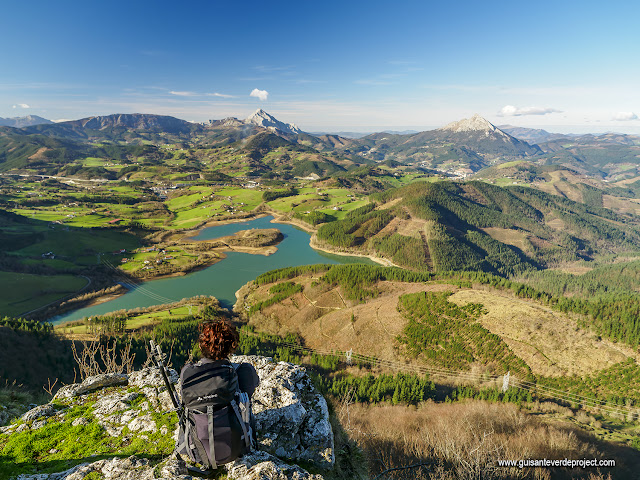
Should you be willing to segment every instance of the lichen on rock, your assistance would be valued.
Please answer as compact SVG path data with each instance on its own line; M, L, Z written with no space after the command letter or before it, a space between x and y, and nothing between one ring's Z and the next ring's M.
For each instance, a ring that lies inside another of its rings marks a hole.
M260 449L282 458L305 461L313 464L320 468L330 468L335 462L333 435L326 401L315 389L304 367L284 362L274 362L270 358L254 356L236 356L231 359L234 363L244 362L253 364L260 378L260 384L254 393L252 400L253 411L256 418L257 437Z
M228 477L235 480L323 480L322 476L318 474L311 474L297 465L288 465L278 458L263 451L257 451L257 452L247 455L226 466Z
M97 442L103 442L101 451L97 445L87 444L87 451L80 456L63 457L67 443L82 442L82 438L68 438L65 444L43 446L43 452L33 452L41 461L84 458L85 462L61 472L19 475L16 480L81 480L88 476L108 480L156 480L163 479L192 480L183 459L170 452L176 437L176 413L169 414L172 405L159 370L153 366L129 374L111 374L87 378L81 383L62 387L51 403L34 408L25 413L20 420L0 433L6 435L35 435L34 430L45 427L49 429L69 428L79 432L98 431ZM323 476L309 473L294 463L300 461L326 470L334 465L334 444L326 401L315 389L304 367L257 356L236 356L231 361L252 363L262 382L253 395L253 406L256 419L258 450L225 466L229 480L321 480ZM169 457L155 465L147 457L154 447ZM179 381L178 372L171 370L169 379L176 385ZM100 455L102 459L86 462L92 455ZM105 450L104 445L111 445L110 450Z
M70 398L88 393L92 391L107 387L127 384L128 378L127 374L117 373L111 373L107 374L103 374L86 378L83 382L64 386L60 388L54 397L54 400L58 400L66 398Z

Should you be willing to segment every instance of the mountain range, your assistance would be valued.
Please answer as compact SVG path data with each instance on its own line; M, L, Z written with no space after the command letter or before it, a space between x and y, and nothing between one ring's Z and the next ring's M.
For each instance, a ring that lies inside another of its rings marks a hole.
M84 156L97 144L123 147L137 145L161 146L175 144L200 151L208 150L206 157L218 156L222 148L230 156L233 152L244 152L251 165L251 171L263 173L288 166L303 176L311 174L324 175L356 166L380 162L393 162L428 171L436 170L453 175L468 175L501 163L524 159L542 165L557 164L585 174L606 178L631 178L640 174L636 164L640 151L640 137L620 134L588 135L573 136L549 133L543 130L509 126L497 127L478 115L452 123L437 129L414 133L379 132L355 139L333 134L315 135L304 132L294 124L282 122L260 108L243 120L231 117L202 124L190 122L169 116L144 114L116 114L55 123L33 116L2 122L25 126L0 126L0 169L19 168L35 163L42 165L48 159L57 159L55 163L65 163ZM227 174L240 165L238 157L230 163ZM275 163L267 165L264 159L273 159ZM303 163L305 168L295 168Z
M448 165L465 168L471 171L476 171L489 165L498 158L513 159L541 154L540 148L517 139L499 129L477 114L473 117L449 124L439 129L405 135L398 134L376 133L357 140L360 147L357 153L363 156L377 161L392 160L403 163L418 164L432 168L444 168Z
M16 128L20 128L42 124L52 124L53 122L49 120L39 116L35 115L29 115L21 117L4 118L0 117L0 126L7 126Z

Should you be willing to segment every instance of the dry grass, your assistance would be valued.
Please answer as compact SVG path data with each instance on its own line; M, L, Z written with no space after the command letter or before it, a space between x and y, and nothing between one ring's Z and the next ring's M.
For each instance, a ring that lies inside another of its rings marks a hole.
M635 356L632 352L605 340L599 342L593 334L579 328L571 317L534 303L507 296L503 296L494 291L462 290L451 296L450 300L460 305L474 302L483 304L488 313L480 318L482 325L493 333L499 335L519 357L527 363L535 374L558 376L575 374L580 375L589 374L625 360L627 356Z
M561 231L565 230L566 226L565 222L561 219L557 218L552 218L554 219L548 220L545 222L547 226L556 230Z
M398 197L391 200L376 207L376 210L383 210L390 209L402 201L403 199L402 197Z
M364 450L371 478L388 469L431 462L430 466L388 472L383 478L404 479L456 480L465 479L553 479L578 478L594 480L605 480L607 473L591 469L524 469L499 467L496 459L554 459L611 458L611 451L602 451L596 441L570 425L548 424L522 412L514 405L472 401L463 403L443 404L426 403L416 407L381 405L375 406L355 404L336 408L342 427ZM627 458L617 462L613 478L627 478L633 467Z
M257 330L282 335L291 332L296 333L303 337L307 346L318 349L348 350L389 360L399 360L404 358L396 351L396 338L402 331L407 321L397 310L398 297L403 294L424 291L456 290L458 288L450 285L391 282L379 282L378 289L382 291L379 296L362 304L357 304L344 298L337 288L329 288L325 285L311 286L311 277L303 276L292 280L305 286L304 294L298 294L280 303L267 308L262 313L252 315L249 324L255 326ZM257 299L262 300L269 297L268 290L271 284L260 288L251 294Z
M575 275L582 275L589 272L589 271L593 270L593 267L588 267L581 263L581 260L576 262L567 262L559 264L556 268L550 268L547 270L555 270Z
M614 183L614 186L618 186L623 187L630 184L634 183L639 180L640 180L640 177L634 177L630 178L618 181Z
M590 374L624 360L630 356L640 360L640 356L629 349L605 340L598 341L593 334L578 328L574 318L529 301L525 301L492 289L462 290L452 285L391 282L379 282L376 287L380 293L377 297L361 304L345 299L338 288L330 288L322 282L312 285L312 276L301 276L292 280L304 285L304 291L251 317L250 322L257 330L280 335L292 332L301 335L309 347L319 349L348 350L389 360L406 360L397 349L397 339L408 320L397 311L398 296L423 291L454 291L450 300L458 304L473 302L482 303L489 312L479 319L483 326L501 337L517 355L527 363L535 374L555 376ZM269 284L252 291L251 296L257 300L269 298Z
M619 213L630 213L636 215L640 214L640 206L637 199L626 199L609 195L603 195L603 207L611 209Z
M531 246L527 239L527 236L521 231L495 227L490 227L486 228L480 229L496 240L506 244L511 245L525 252L529 252L531 250Z
M405 236L417 238L419 237L419 232L423 230L429 222L428 221L412 217L407 220L402 220L399 224L397 228L397 233Z

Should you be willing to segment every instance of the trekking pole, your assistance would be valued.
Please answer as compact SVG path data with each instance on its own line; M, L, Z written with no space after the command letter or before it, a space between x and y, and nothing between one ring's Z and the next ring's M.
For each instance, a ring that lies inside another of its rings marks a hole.
M168 373L168 369L164 363L165 356L162 351L159 345L155 344L154 340L149 340L152 357L155 364L159 368L173 405L178 414L181 424L183 420L181 403L179 401L177 393L174 386L169 379Z

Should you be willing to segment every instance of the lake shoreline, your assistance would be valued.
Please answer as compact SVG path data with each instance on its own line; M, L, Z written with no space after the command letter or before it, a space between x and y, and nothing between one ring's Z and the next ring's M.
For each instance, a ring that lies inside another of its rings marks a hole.
M315 238L314 234L310 239L309 245L313 249L334 255L342 256L357 257L366 258L383 266L388 267L399 267L396 265L388 259L384 259L373 255L367 254L363 254L342 252L319 246Z
M265 217L270 215L270 213L261 212L259 213L252 213L244 217L238 218L234 218L222 220L210 220L202 224L195 228L181 232L179 233L185 234L180 238L189 239L199 235L201 231L208 228L237 223L248 222L261 218Z
M76 320L85 316L100 316L112 311L135 308L139 306L156 305L170 303L169 299L174 299L196 295L216 296L222 304L232 308L236 300L235 293L242 286L264 272L289 266L324 263L334 263L339 264L350 263L347 257L352 257L352 262L358 262L357 257L385 265L384 260L372 258L371 256L331 251L310 243L310 231L295 222L282 221L280 216L265 220L266 214L262 214L251 219L244 218L233 221L226 220L223 224L235 224L253 221L258 223L229 228L220 232L210 231L208 235L217 235L212 240L234 235L243 230L260 230L276 228L279 223L283 228L277 228L284 237L277 245L262 247L233 245L229 248L224 247L224 252L218 250L220 257L204 265L199 265L188 272L176 272L161 276L140 280L140 289L122 290L91 299L81 306L48 316L47 320L55 324ZM261 258L270 258L277 253L277 260L265 261L242 255L234 257L231 265L225 266L229 260L226 256L235 253L249 253ZM105 308L99 306L114 300L115 304ZM322 256L325 252L336 257L328 259ZM128 295L132 295L130 300L118 300ZM151 280L163 280L157 284L153 284ZM221 222L215 222L213 226L222 226ZM209 266L216 270L207 273ZM189 240L195 243L200 240Z
M310 234L309 246L315 250L334 255L342 256L366 258L379 264L385 266L389 266L398 267L398 265L387 259L368 254L363 254L333 250L324 246L318 245L316 233L317 233L317 228L312 227L302 221L286 218L283 214L272 212L273 219L271 223L289 224L302 229Z
M275 253L279 250L276 246L258 247L246 247L234 246L233 248L214 250L219 256L205 263L197 265L188 270L150 277L136 279L140 285L158 280L187 276L188 275L207 268L227 258L226 252L232 252L245 253L253 255L259 255L268 256ZM106 293L95 297L70 310L61 312L66 313L71 311L103 304L116 299L128 293L131 290L123 285L123 290L119 293ZM44 323L49 319L43 319ZM58 314L51 317L59 316Z

